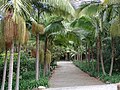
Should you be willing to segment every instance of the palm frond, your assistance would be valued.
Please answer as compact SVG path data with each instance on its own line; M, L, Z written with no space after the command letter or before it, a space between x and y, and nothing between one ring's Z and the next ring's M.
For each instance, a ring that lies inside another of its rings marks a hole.
M83 9L80 13L79 15L82 16L97 16L103 9L101 8L105 8L101 5L103 4L94 3L96 4L91 4Z
M89 18L85 17L82 17L78 19L71 23L71 26L74 27L78 27L78 28L90 31L95 29L95 28L91 22Z
M116 4L120 4L120 0L104 0L103 4L108 5Z
M118 18L114 18L116 19L112 22L110 29L111 36L115 37L116 36L120 36L120 29L119 31L120 27L120 23Z
M62 23L60 22L56 23L52 23L45 28L45 33L48 35L52 33L58 32L62 31L60 32L64 31L64 27Z
M51 11L53 11L54 14L55 12L60 15L60 14L65 16L66 15L67 16L68 14L74 16L75 15L75 10L71 4L69 0L41 0L41 2L49 4L51 6L54 8ZM64 15L65 14L65 15Z

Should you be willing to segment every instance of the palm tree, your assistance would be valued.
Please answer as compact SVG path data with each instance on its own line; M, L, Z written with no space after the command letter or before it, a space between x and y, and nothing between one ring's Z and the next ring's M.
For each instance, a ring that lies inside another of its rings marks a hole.
M18 32L18 36L16 36L18 40L18 55L17 68L16 83L16 85L15 90L19 90L19 79L20 67L20 63L21 49L21 45L23 45L26 41L25 42L26 31L27 33L26 28L26 24L24 19L22 18L26 18L31 15L29 14L28 10L29 9L25 7L24 4L27 6L31 6L30 5L29 3L26 3L26 1L20 0L12 0L13 8L14 8L14 12L13 17L12 17L15 22L17 25L17 27L16 27L18 30L17 34Z
M6 49L5 50L5 54L4 67L3 76L2 81L1 90L4 90L5 82L6 78L6 74L7 64L7 60L8 54L7 56L8 52L7 48L4 46L6 46L4 41L3 30L4 24L2 18L1 20L0 27L1 25L0 32L0 49L3 50L4 50L5 47Z
M112 75L113 67L114 65L112 64L114 64L115 54L115 37L120 35L119 28L119 22L120 24L119 20L120 20L119 18L115 18L115 19L111 25L110 29L111 37L111 46L112 50L111 61L111 65L109 73L110 77Z
M48 41L50 38L50 36L54 35L55 37L55 33L57 36L57 32L63 31L64 29L64 27L62 23L60 22L64 19L60 19L60 20L55 21L48 25L45 29L45 41L44 54L44 67L43 76L46 76L47 72L47 66L46 55L48 47Z
M27 14L25 13L29 14L25 6L24 7L25 2L24 4L22 0L16 0L18 1L14 0L8 1L3 0L5 1L3 5L1 6L4 8L2 8L5 12L6 14L5 19L4 34L6 41L5 39L6 43L5 41L6 44L10 44L10 51L11 49L10 53L10 57L9 72L8 87L9 90L12 90L12 85L13 71L13 64L14 50L14 40L16 36L17 35L13 32L16 32L16 27L17 29L16 25L16 21L17 23L16 18L17 18L16 16L17 14L22 15L20 16ZM6 32L7 28L10 28L11 31L10 32ZM17 82L19 78L19 72L17 72ZM16 71L19 71L20 62L18 62L18 70ZM20 55L19 53L19 57L20 59ZM20 60L21 59L17 60L20 61ZM8 33L10 34L5 34ZM11 38L8 38L9 37Z
M112 73L114 64L113 66L114 62L115 56L115 37L118 36L119 36L119 27L120 15L119 11L120 11L119 7L120 1L118 0L104 0L103 4L105 4L108 8L109 6L110 10L107 9L107 12L111 13L108 15L108 21L110 22L110 19L112 23L110 23L112 25L108 28L110 29L111 39L111 45L112 51L111 60L111 64L109 74L111 77ZM113 17L114 14L116 17ZM117 10L118 13L116 13ZM113 18L110 17L111 15L112 17ZM117 32L117 33L114 32L118 31Z
M8 54L7 56L8 52L6 49L5 54L4 66L3 77L2 81L1 90L4 90L5 85L6 75L7 64L7 60Z
M71 16L69 17L74 16L75 11L71 4L70 4L69 0L64 1L64 0L61 1L57 0L47 0L49 1L43 0L36 1L30 0L32 1L34 5L37 5L34 7L39 8L38 10L42 17L42 14L40 13L44 12L44 11L53 15L53 14L56 15L66 17L64 18ZM39 7L38 4L34 4L34 2L38 2L40 5ZM46 38L46 40L45 41L47 46L47 38L48 38L45 34ZM44 71L45 69L46 65L45 67L44 65ZM46 48L45 52L47 50ZM44 74L45 76L45 71ZM44 18L44 15L43 16Z
M13 33L15 29L14 26L15 25L12 19L12 15L13 13L11 8L9 8L7 12L7 16L5 17L5 21L4 26L5 24L4 28L5 42L6 43L11 43L10 50L10 58L9 69L9 73L8 86L8 90L12 90L12 85L13 71L13 65L14 51L14 40L13 39L14 33ZM8 27L9 28L11 29L11 34L10 32L11 36L10 37L12 38L7 38L9 37L6 33L8 32L6 32ZM9 20L10 20L10 21L9 22Z
M103 30L103 24L102 26L103 21L103 17L106 7L104 6L100 3L92 2L94 3L90 2L92 3L88 3L87 6L86 5L85 3L85 5L87 7L82 7L85 6L83 5L80 9L80 15L82 16L86 16L90 18L93 25L94 28L95 26L96 30L96 32L95 30L97 37L97 70L99 74L99 60L100 58L102 68L103 74L106 75L103 62L102 47L101 43L102 45L101 38L101 33Z
M26 32L27 34L26 28L26 24L24 20L21 16L17 15L19 16L16 16L16 19L14 20L16 20L18 32L17 31L18 35L19 36L15 36L17 37L18 45L18 55L17 68L16 81L16 90L19 90L19 80L20 66L20 62L21 50L21 46L24 44L26 44L24 43L28 41L25 41L26 39L25 40L26 36ZM18 21L18 19L19 19L19 20Z

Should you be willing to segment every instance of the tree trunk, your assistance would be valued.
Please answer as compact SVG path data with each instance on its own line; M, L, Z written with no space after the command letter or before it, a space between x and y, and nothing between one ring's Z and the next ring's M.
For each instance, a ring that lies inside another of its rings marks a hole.
M89 66L88 53L88 46L86 42L86 70L89 70Z
M46 76L47 70L47 64L46 57L47 49L47 45L48 39L46 35L45 43L44 54L44 67L43 76Z
M87 49L87 42L86 45L86 63L88 60Z
M13 65L14 53L14 41L13 41L11 46L10 53L10 58L9 69L9 73L8 86L8 90L12 90L12 86L13 76Z
M91 59L94 60L94 53L92 52L94 52L92 47L91 49Z
M91 61L90 54L90 48L88 48L88 62L90 65L90 59Z
M51 72L50 71L50 64L48 64L48 72ZM49 74L50 74L51 73L49 73Z
M39 34L37 34L36 37L36 80L40 79L39 78Z
M80 54L80 59L82 62L82 51Z
M99 77L100 68L100 64L99 62L100 56L99 58L100 52L100 36L98 34L97 41L97 62L96 66L98 74Z
M103 74L106 75L105 69L104 66L103 58L102 47L102 42L100 37L100 58L102 69Z
M77 52L77 60L79 60L79 54ZM68 58L68 60L69 60L69 59Z
M1 90L4 90L5 82L6 78L6 74L7 64L7 54L8 54L6 49L5 55L4 66L3 77L2 81Z
M20 62L21 50L21 44L19 42L18 51L18 57L17 66L17 70L16 81L16 85L15 90L19 90L19 81L20 69Z
M112 75L113 67L114 60L115 56L115 47L114 42L114 38L112 37L111 45L112 49L112 56L111 61L111 65L109 73L110 77Z
M91 52L92 58L91 56L92 61L92 65L93 71L95 70L94 61L93 49L94 48L91 48Z

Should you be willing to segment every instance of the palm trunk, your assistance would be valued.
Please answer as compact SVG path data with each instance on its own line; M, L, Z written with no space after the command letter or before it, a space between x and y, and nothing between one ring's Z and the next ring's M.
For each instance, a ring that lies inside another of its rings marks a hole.
M79 54L77 54L77 60L79 60ZM68 58L68 60L69 60L69 59Z
M11 47L10 54L10 58L9 69L9 73L8 86L8 90L12 90L12 86L13 76L13 65L14 53L14 42L13 40Z
M100 68L100 64L99 62L100 56L99 58L100 52L100 36L98 34L97 41L97 62L96 66L98 74L99 77Z
M93 47L91 50L91 56L92 54L91 59L94 60L94 58Z
M17 66L17 70L16 81L16 85L15 90L19 90L19 81L20 69L20 62L21 50L21 44L19 42L18 51L18 57Z
M82 62L82 51L80 54L80 59Z
M100 57L102 69L103 74L106 75L105 69L104 66L103 58L102 47L102 42L100 37Z
M39 34L37 34L36 37L36 80L40 79L39 78Z
M86 70L89 70L89 66L88 55L88 46L86 42Z
M93 52L93 48L91 48L91 52L92 58L91 57L92 61L92 66L93 72L95 70L94 63L94 57Z
M90 54L90 48L88 48L88 62L90 65L90 59L91 61Z
M111 61L111 65L109 73L110 77L112 75L113 67L114 60L115 56L115 47L114 42L114 38L112 36L112 41L111 45L112 49L112 56Z
M48 64L48 72L51 72L50 71L50 64ZM49 73L49 74L50 74L51 73Z
M4 66L3 77L2 81L1 90L4 90L5 85L6 75L7 63L7 54L8 54L6 49L5 55Z
M44 54L44 67L43 76L46 76L47 70L47 63L46 58L47 46L48 39L46 35L45 43Z
M87 42L86 45L86 62L89 60L87 60L88 58L87 55L88 57L87 52Z

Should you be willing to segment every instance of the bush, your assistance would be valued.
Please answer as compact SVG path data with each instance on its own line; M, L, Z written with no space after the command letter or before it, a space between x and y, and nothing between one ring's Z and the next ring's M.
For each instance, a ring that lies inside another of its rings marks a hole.
M43 70L40 70L40 75L39 73L40 77L40 78L37 82L35 79L35 59L33 58L29 58L29 56L25 53L21 53L21 57L20 68L20 82L19 86L20 90L32 90L32 89L37 87L42 86L48 87L48 77L50 76L42 77ZM15 90L16 75L17 63L17 54L15 54L14 59L14 63L13 72L14 70L13 75L13 90ZM0 84L1 86L3 71L4 66L3 59L4 55L2 55L0 59ZM7 84L8 86L7 80L8 82L8 75L7 78L5 86L5 90L9 89L8 88ZM8 61L8 66L9 68L9 59ZM8 74L8 69L7 70L7 76ZM41 67L43 67L42 65Z
M48 87L48 79L43 77L44 78L41 78L37 81L33 79L31 80L21 80L20 83L20 90L32 90L34 88L38 88L36 87L43 86Z
M90 62L90 67L89 68L87 64L89 64L84 61L80 62L82 61L73 61L74 64L79 68L85 72L89 73L89 75L93 76L98 78L98 74L95 69L94 70L91 66L92 65L96 66L95 65L96 62ZM106 83L119 83L120 81L120 73L113 73L113 75L112 76L106 75L105 77L102 73L102 70L100 70L99 76L100 80L101 80Z

